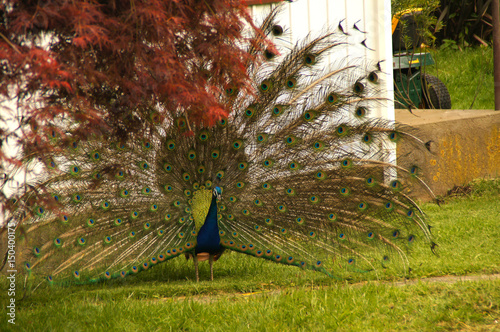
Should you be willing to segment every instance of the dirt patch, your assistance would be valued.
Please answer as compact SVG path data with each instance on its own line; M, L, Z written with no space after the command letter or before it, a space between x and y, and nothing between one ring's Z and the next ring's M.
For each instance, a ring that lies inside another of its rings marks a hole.
M471 186L470 185L460 186L455 185L452 189L448 190L446 197L458 197L467 196L471 194L473 190Z
M459 282L469 281L492 280L500 279L500 274L493 274L491 275L482 275L460 276L446 276L434 277L422 279L412 279L407 281L394 283L394 285L400 286L407 285L415 284L419 282L428 283L435 283L439 282L444 283L450 283L448 284Z

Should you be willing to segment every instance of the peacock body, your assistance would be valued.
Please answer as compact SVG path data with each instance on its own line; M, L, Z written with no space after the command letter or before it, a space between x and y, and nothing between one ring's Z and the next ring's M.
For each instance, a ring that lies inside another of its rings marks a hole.
M418 241L434 246L423 213L405 190L406 183L420 183L419 169L410 158L395 164L387 161L399 140L407 140L425 148L423 143L393 123L372 117L370 111L386 102L379 96L381 73L377 64L360 65L356 61L342 58L328 67L323 59L346 45L344 30L337 30L298 44L282 57L269 50L247 49L252 54L262 53L262 63L249 63L248 70L256 87L254 95L240 94L237 87L227 86L223 98L231 112L217 120L215 127L190 122L183 109L163 114L152 110L150 118L141 120L150 123L148 132L121 142L111 141L103 136L92 136L84 143L54 134L49 139L66 146L26 165L44 169L34 185L15 202L16 209L11 219L25 239L23 256L25 270L51 282L87 282L131 275L181 255L194 258L196 268L198 260L217 260L226 249L340 277L352 272L372 270L397 261L405 266L407 249ZM265 35L280 35L284 30L273 22L277 14L274 10L264 21L261 28Z

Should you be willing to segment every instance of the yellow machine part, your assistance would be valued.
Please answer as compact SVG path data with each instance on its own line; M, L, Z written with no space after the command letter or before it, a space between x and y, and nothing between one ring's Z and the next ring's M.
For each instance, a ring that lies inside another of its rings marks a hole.
M410 8L412 9L407 9L399 12L394 15L391 22L392 26L392 34L393 34L399 22L399 20L401 17L402 16L411 13L417 13L422 11L422 8Z

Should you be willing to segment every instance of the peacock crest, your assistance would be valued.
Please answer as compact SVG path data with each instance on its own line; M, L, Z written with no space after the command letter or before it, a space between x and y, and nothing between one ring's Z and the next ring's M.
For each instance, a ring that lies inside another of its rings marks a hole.
M376 64L364 64L342 57L328 66L326 56L342 50L346 44L346 33L337 29L321 36L303 41L284 54L249 47L248 52L259 56L261 62L249 63L248 68L254 87L254 95L243 94L229 83L220 97L231 111L227 117L220 117L214 126L190 122L184 110L162 113L152 111L150 117L142 120L151 124L144 135L119 142L102 137L91 137L84 142L58 138L55 133L50 139L65 147L27 165L44 169L31 189L14 202L16 209L11 218L25 236L24 270L53 282L88 282L132 275L180 255L192 257L196 263L208 254L211 264L226 249L342 278L352 272L369 271L394 263L406 266L406 251L417 241L434 246L423 213L405 190L407 183L421 183L418 166L413 164L411 158L391 162L391 152L402 139L424 149L424 144L406 129L373 116L373 109L384 105L385 100L380 97L382 73ZM261 26L264 36L254 35L252 45L269 35L279 36L285 32L275 21L277 11L272 11ZM62 128L71 124L59 123Z

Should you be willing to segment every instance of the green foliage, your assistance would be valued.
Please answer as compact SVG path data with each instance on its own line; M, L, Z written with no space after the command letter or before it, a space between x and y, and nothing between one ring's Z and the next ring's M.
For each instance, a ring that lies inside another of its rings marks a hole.
M430 45L447 43L451 40L455 41L459 47L466 47L470 45L477 45L489 40L492 34L492 19L490 14L491 1L487 0L391 0L393 15L403 10L410 8L423 8L423 14L418 20L422 21L418 24L421 28L420 33L424 38L424 42Z
M459 49L458 45L457 45L456 41L449 39L444 39L440 47L441 50L453 50L458 51Z
M433 45L435 40L434 33L440 30L442 26L438 21L434 14L439 5L439 0L391 0L391 8L393 17L406 10L411 9L421 9L421 14L415 16L417 31L418 36L422 38L423 43L429 45ZM408 28L404 21L400 21L403 26L403 40L408 50L412 42L407 34Z
M411 8L421 8L425 10L431 12L429 11L433 10L439 6L439 0L391 0L391 4L392 12L393 15L404 10Z
M484 44L484 42L489 40L492 34L491 0L441 0L440 6L436 12L436 16L438 16L443 23L443 27L436 35L439 43L449 40L454 40L460 48L472 45Z
M426 72L439 78L447 87L449 91L454 109L494 109L494 99L493 52L492 48L478 47L471 47L458 51L454 42L450 41L447 46L429 51L432 55L437 65L424 68Z
M487 180L483 179L479 179L474 181L470 184L472 188L472 195L477 196L500 195L500 178L496 178L498 179Z

